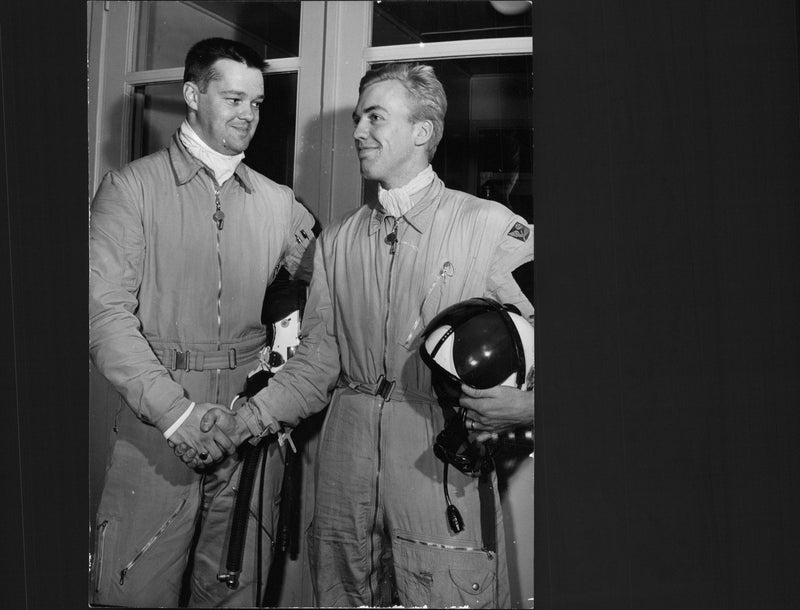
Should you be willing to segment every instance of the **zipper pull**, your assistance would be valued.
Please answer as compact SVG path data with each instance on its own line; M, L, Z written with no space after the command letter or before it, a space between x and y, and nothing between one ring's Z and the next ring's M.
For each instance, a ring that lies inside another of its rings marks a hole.
M127 568L125 568L121 570L120 575L119 585L122 586L124 582L125 577L127 573Z
M221 209L221 203L219 197L219 190L215 190L215 205L216 209L212 217L212 218L217 225L218 231L223 229L225 213Z

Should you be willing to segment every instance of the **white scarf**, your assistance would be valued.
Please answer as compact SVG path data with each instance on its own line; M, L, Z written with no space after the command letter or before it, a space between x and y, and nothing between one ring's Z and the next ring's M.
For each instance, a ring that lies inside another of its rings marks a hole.
M244 157L244 152L236 155L225 155L214 150L202 140L189 124L185 118L179 129L179 136L181 143L185 146L189 153L210 168L213 172L218 185L224 184L232 175Z
M432 166L429 164L420 173L404 186L387 190L380 185L378 187L378 198L381 205L389 216L399 218L403 216L412 208L414 204L411 199L411 196L428 186L433 180L435 176Z

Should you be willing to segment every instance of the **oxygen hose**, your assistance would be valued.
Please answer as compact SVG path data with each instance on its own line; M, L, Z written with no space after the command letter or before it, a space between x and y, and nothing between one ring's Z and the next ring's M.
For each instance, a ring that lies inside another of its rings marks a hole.
M448 523L452 531L456 534L464 530L464 522L459 510L457 508L451 501L448 490L448 471L449 463L445 462L443 469L443 482L444 494L447 505L446 514Z
M305 304L306 283L290 279L284 268L269 286L265 294L261 318L267 329L266 347L259 352L259 365L247 377L244 390L235 396L231 404L231 410L237 401L243 398L248 400L268 385L269 381L285 364L294 353L299 341L301 313ZM227 572L218 575L217 579L231 589L237 588L241 571L252 495L259 462L262 464L260 480L258 526L262 527L264 472L266 465L266 449L276 436L271 434L255 444L245 443L239 448L242 464L232 519L231 530L225 567ZM261 597L262 536L260 530L257 539L257 600ZM295 449L289 432L280 431L277 437L278 442L281 446L288 438L292 451L286 450L287 462ZM290 539L287 532L280 537ZM309 238L302 230L302 237Z
M219 580L227 585L231 589L236 589L241 571L249 514L249 506L255 479L255 475L261 454L266 441L262 441L257 445L246 443L240 448L243 458L243 462L232 520L232 524L226 564L227 572L218 576Z
M277 551L283 553L289 551L292 555L296 554L295 543L293 532L297 531L296 522L299 517L299 471L299 456L295 451L287 450L284 463L284 472L281 490L281 500L278 523L276 546Z

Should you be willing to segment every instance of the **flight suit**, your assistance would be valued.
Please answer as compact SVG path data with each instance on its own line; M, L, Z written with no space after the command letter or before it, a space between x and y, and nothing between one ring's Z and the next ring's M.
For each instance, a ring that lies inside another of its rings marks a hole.
M228 405L243 386L267 337L260 317L265 290L282 265L299 277L309 277L313 218L288 188L275 183L242 164L220 189L210 170L188 153L175 133L168 148L135 161L105 176L91 206L90 253L90 354L95 365L119 392L108 408L117 412L110 438L113 445L96 522L96 545L92 562L92 602L128 606L177 606L184 569L192 559L192 605L255 605L257 525L251 523L239 590L231 591L215 577L222 571L240 463L234 457L201 472L190 469L175 455L162 435L193 401ZM283 463L277 446L270 447L265 485L263 575L267 574L271 555L270 538L273 531ZM194 557L189 556L198 518L203 519ZM217 199L225 216L222 228L213 220Z
M418 355L420 336L427 323L443 308L471 297L486 296L515 305L532 321L533 309L510 274L518 266L533 259L532 226L500 204L448 189L437 176L430 185L411 197L415 206L397 222L376 207L364 206L324 231L318 241L300 348L291 361L239 413L253 434L267 433L323 409L333 394L321 435L316 466L316 498L309 550L317 604L324 606L385 605L386 582L393 581L401 604L408 606L506 607L510 600L500 504L495 483L482 507L477 480L449 467L448 493L464 517L465 529L456 535L448 527L443 489L443 463L435 457L432 444L444 425L442 411L431 388L430 371Z

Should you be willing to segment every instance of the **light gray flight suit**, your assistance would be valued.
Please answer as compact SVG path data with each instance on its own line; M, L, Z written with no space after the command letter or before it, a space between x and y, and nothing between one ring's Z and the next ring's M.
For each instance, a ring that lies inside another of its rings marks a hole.
M437 176L430 186L411 197L416 205L396 224L397 243L393 247L385 240L395 223L367 205L323 231L318 243L299 351L260 394L239 412L254 434L289 424L323 408L334 391L322 432L317 462L315 507L309 550L317 604L324 607L386 604L380 593L393 572L400 603L407 606L506 607L510 601L500 504L495 483L490 523L483 529L477 481L449 467L449 495L464 517L465 530L455 535L448 529L442 483L443 463L435 457L432 444L443 427L443 414L431 388L430 373L418 354L419 338L427 323L445 307L478 295L514 304L532 321L533 309L511 276L512 270L533 258L533 235L526 221L499 204L446 188ZM391 394L373 395L381 375L393 387Z
M116 388L120 396L106 407L117 412L111 439L113 446L95 526L97 542L92 565L92 603L131 606L176 606L197 520L202 518L192 574L192 605L258 606L255 591L257 525L250 522L239 589L232 591L215 578L224 570L229 526L240 469L235 457L203 472L190 470L173 452L162 435L193 401L229 405L256 364L258 350L265 345L266 332L260 318L265 290L282 264L292 273L308 277L310 265L300 263L312 238L313 216L294 199L293 192L241 164L217 193L225 219L222 231L213 220L216 185L209 170L187 152L175 134L168 149L154 153L106 175L92 203L90 241L90 353L95 366ZM262 580L266 580L271 558L270 540L275 524L283 463L274 443L269 450L265 491ZM254 508L259 494L253 493Z

